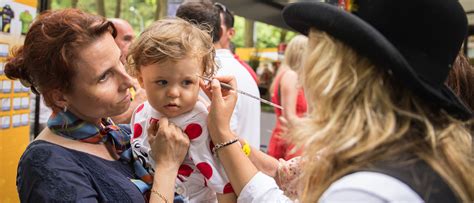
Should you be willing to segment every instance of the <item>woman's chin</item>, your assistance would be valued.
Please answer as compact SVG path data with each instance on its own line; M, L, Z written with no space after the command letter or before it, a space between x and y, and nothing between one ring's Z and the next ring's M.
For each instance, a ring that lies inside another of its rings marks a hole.
M111 117L118 116L126 112L127 112L128 108L129 110L130 104L129 102L127 105L123 105L125 106L118 108L120 109L115 112L111 113L110 114L108 117Z

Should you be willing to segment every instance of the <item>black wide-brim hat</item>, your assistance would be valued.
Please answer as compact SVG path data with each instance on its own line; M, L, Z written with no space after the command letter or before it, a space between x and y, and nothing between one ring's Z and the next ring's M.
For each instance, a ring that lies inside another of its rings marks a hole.
M284 8L282 15L287 25L301 33L307 35L311 27L325 32L349 46L361 55L368 58L381 68L392 74L394 78L424 100L433 104L459 119L466 120L472 118L472 113L444 82L461 47L467 33L467 17L462 7L457 0L353 0L352 2L345 0L349 5L336 6L320 2L303 2L291 4Z

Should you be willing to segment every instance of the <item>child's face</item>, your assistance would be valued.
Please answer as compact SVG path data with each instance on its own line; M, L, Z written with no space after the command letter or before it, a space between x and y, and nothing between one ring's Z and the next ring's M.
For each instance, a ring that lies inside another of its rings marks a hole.
M192 110L198 98L199 88L199 79L197 75L202 75L203 72L200 61L194 57L187 57L177 61L167 61L163 63L156 63L144 66L141 66L139 76L138 78L141 85L146 91L149 103L156 110L167 117L171 118L182 114Z

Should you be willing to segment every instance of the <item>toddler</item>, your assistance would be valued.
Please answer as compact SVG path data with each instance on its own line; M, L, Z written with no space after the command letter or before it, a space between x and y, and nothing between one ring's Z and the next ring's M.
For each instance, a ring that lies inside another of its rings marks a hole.
M171 122L180 127L188 136L190 140L190 147L187 155L179 170L176 182L176 193L184 196L186 201L193 202L211 202L227 200L236 200L233 190L220 163L212 153L213 144L208 134L206 121L208 112L205 104L198 100L200 76L210 77L214 72L214 50L211 38L207 32L188 22L181 19L167 19L157 21L144 31L132 46L129 58L129 63L133 73L137 76L139 82L146 92L148 101L137 107L132 116L131 125L133 131L132 144L135 158L140 160L147 173L154 175L153 167L155 163L149 156L150 150L147 137L147 130L151 122L154 122L165 116Z

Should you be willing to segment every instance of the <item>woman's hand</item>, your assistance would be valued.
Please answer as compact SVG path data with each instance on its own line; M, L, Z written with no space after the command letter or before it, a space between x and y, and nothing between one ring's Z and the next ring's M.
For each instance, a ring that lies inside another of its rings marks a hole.
M189 139L185 133L181 129L175 125L171 123L169 123L167 118L162 118L157 122L152 122L148 128L149 142L151 149L151 155L156 163L156 168L169 167L177 170L183 161L187 153L189 146Z
M155 174L153 178L154 183L150 197L150 202L168 202L168 200L173 200L175 180L178 172L178 170L186 155L189 147L189 140L187 136L180 128L173 124L168 122L168 119L163 117L157 122L152 121L150 127L148 128L149 142L151 149L151 155L155 161Z
M222 89L219 82L230 84L233 89L236 89L236 82L234 77L225 76L223 77L217 77L211 81L210 87L205 85L201 82L201 87L211 100L211 104L208 117L208 127L211 138L214 143L224 143L236 138L230 129L230 121L237 99L237 91ZM244 187L258 171L249 159L244 153L239 145L231 144L222 148L217 151L220 161L223 166L227 176L231 183L235 193L238 197Z
M234 138L227 135L232 135L230 128L230 122L231 118L237 99L237 92L233 90L223 89L218 81L231 85L235 90L237 87L236 82L234 77L230 76L223 76L221 77L216 77L211 81L210 85L205 85L201 81L201 87L207 95L211 100L211 104L209 109L208 122L208 128L212 139L214 143L222 143Z

